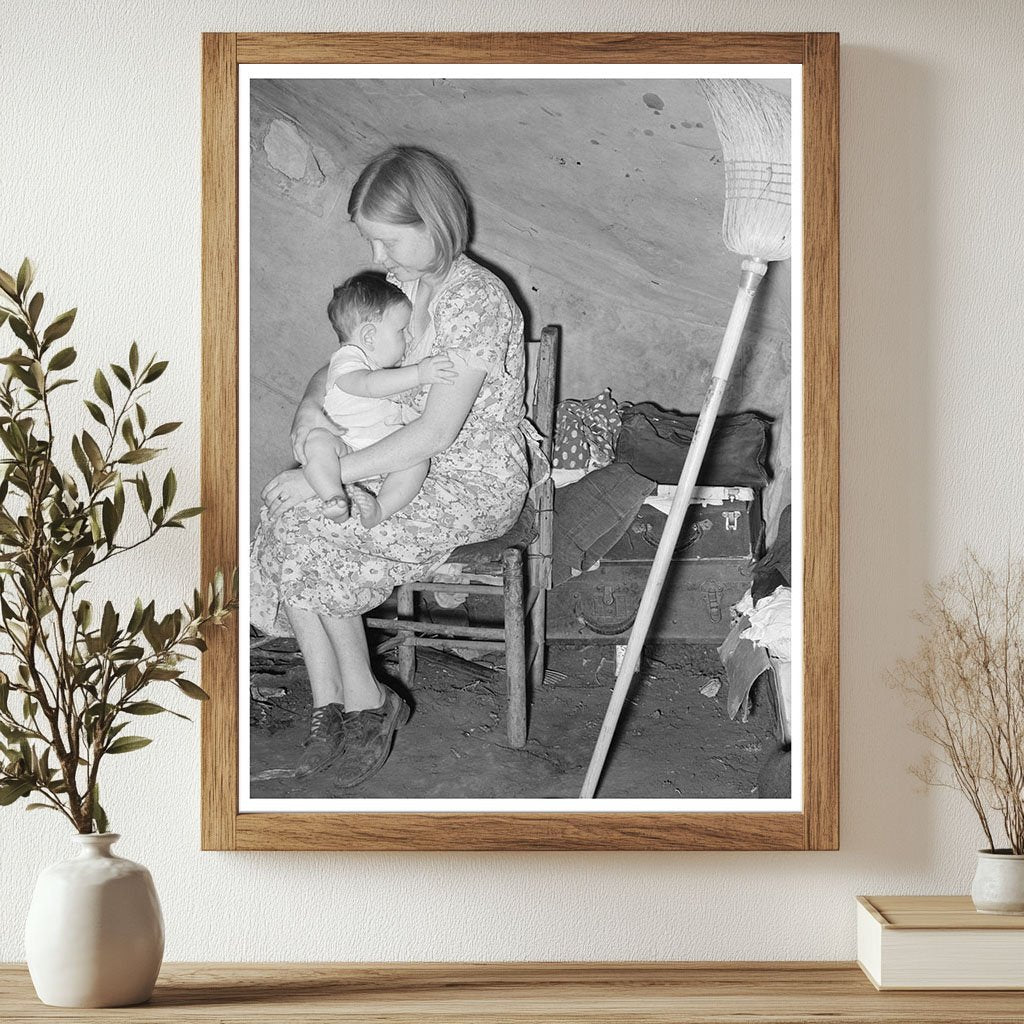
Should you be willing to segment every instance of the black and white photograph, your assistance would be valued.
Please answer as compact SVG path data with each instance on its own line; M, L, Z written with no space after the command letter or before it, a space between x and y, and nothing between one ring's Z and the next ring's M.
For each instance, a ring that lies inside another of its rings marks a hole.
M250 66L239 81L240 548L243 558L239 709L240 810L799 810L802 748L802 321L800 68L789 65L601 66Z

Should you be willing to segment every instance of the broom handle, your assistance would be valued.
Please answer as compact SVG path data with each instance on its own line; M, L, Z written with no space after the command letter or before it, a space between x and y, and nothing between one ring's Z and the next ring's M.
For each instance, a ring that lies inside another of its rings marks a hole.
M767 268L765 261L747 258L742 265L741 282L679 480L667 520L642 597L610 701L580 794L581 799L591 799L594 795L629 688L639 663L644 643L651 624L702 463L752 301Z

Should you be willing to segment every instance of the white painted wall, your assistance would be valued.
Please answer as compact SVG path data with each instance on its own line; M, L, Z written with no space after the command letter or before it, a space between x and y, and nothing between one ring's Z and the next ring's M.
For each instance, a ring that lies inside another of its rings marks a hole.
M1022 488L1019 250L1024 232L1019 66L1024 37L1017 2L933 0L645 1L586 0L493 2L442 0L432 17L423 4L277 0L273 3L8 0L0 43L0 266L32 253L55 305L82 307L75 336L86 360L117 358L133 337L175 360L151 410L188 422L172 446L183 494L196 494L200 288L199 33L203 30L839 30L843 36L842 287L842 851L816 854L203 854L198 849L198 735L185 723L158 721L158 743L113 765L106 797L126 855L150 865L164 903L170 959L333 960L850 958L854 951L854 894L868 892L965 892L978 831L954 796L919 793L904 767L918 748L885 675L913 635L909 618L923 582L950 565L967 542L991 559L1020 548ZM0 959L22 958L21 928L36 870L71 849L57 818L0 810ZM122 598L156 581L168 603L191 589L196 568L196 531L153 550L132 577L111 584Z

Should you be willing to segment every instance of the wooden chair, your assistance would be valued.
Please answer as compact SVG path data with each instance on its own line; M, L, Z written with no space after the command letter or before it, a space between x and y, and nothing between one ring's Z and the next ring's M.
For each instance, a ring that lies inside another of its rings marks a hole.
M523 748L527 735L527 680L534 693L543 681L547 590L551 587L554 485L550 477L533 491L516 525L502 538L456 548L448 563L469 565L473 574L501 576L501 584L447 582L426 580L403 584L396 588L397 618L366 618L366 626L396 634L377 650L398 648L400 678L407 687L413 687L416 669L416 648L504 650L507 682L507 733L510 746ZM539 343L528 344L528 360L537 366L532 400L527 411L542 437L542 450L550 464L553 446L556 382L561 328L549 325L543 329ZM432 623L416 619L416 591L443 592L501 597L504 613L502 627Z

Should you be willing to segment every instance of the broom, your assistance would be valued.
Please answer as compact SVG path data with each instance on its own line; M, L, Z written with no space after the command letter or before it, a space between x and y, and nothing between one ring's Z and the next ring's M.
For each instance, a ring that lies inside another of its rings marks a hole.
M610 701L580 794L586 800L593 796L652 621L728 380L750 306L770 262L789 258L791 223L790 105L788 99L766 87L745 79L699 80L699 85L711 109L725 158L726 188L723 236L727 249L743 257L739 288L666 523L620 667Z

